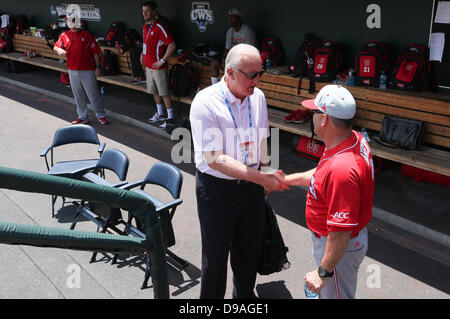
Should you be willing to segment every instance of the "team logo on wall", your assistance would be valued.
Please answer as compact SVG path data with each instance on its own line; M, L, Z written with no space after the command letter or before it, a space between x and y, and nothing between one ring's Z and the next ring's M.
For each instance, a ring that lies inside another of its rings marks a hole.
M197 2L192 2L191 19L192 22L197 24L200 32L205 32L208 24L212 24L214 21L213 10L210 9L210 3L206 1L201 1Z

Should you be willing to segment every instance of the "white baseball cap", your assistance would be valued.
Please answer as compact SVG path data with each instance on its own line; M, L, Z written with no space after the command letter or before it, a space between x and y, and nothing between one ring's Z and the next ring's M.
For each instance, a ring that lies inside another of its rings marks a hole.
M356 110L356 103L354 98L350 92L344 87L340 85L326 85L320 90L315 99L311 99L302 101L301 105L308 109L314 110L318 110L335 118L340 119L351 119L355 116Z
M241 12L237 9L236 8L232 8L230 9L229 9L226 15L228 16L233 15L237 16L242 17L242 16Z

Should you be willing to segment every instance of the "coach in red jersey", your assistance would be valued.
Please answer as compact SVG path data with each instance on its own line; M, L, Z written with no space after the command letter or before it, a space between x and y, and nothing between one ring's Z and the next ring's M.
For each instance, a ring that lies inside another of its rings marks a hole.
M315 100L306 100L302 102L303 106L313 111L314 132L325 142L325 150L317 167L309 171L286 176L286 184L309 186L306 203L306 223L312 233L313 245L313 254L318 266L317 270L307 273L304 279L309 290L318 293L320 298L355 298L358 269L367 251L367 225L371 218L374 189L374 175L372 155L368 144L361 134L353 130L352 127L356 111L356 103L350 92L344 87L337 85L327 85L321 89Z
M176 46L172 35L168 32L167 27L158 20L158 4L153 1L149 1L142 4L142 12L145 23L143 26L143 47L141 57L141 64L145 65L146 71L147 93L152 94L155 100L157 108L157 112L147 121L154 123L165 121L158 127L165 128L167 124L173 124L173 114L172 103L168 86L167 61L175 50ZM167 120L164 116L163 100L167 110Z
M66 17L69 30L61 34L58 40L55 44L54 49L59 55L67 57L67 64L70 82L77 108L78 118L71 124L83 124L88 123L87 114L87 97L94 109L98 121L102 124L107 124L104 107L102 105L96 78L101 75L100 62L100 57L101 49L91 34L85 30L81 29L80 18L75 12L71 11Z

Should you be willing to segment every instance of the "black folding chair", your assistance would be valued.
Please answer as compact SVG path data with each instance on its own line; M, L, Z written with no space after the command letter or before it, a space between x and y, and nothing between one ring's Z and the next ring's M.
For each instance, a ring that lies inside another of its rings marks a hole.
M146 177L142 180L122 186L123 189L131 190L139 186L141 188L133 191L137 192L150 199L155 203L157 212L160 215L164 239L166 246L167 260L173 265L180 270L184 269L189 263L172 252L167 248L175 245L175 237L172 222L176 209L183 201L180 196L183 180L183 176L179 169L172 165L164 162L158 162L152 166ZM154 196L144 191L146 185L156 185L163 188L169 192L174 199L168 202L164 202ZM142 232L142 226L137 223L136 226L132 225L133 216L129 215L127 225L125 232L133 236L140 237L146 237ZM150 270L150 257L146 256L146 265L145 278L141 288L145 288L151 275Z
M100 158L92 171L84 174L81 179L87 181L97 184L106 186L117 187L127 184L126 180L129 164L129 158L125 153L119 150L113 148L105 151ZM91 202L87 204L83 201L78 206L76 214L72 223L70 229L74 229L78 221L80 216L82 216L93 222L97 225L97 231L105 233L109 228L119 234L124 234L124 232L116 227L120 224L126 225L122 218L121 210L118 208ZM112 183L107 180L106 176L108 172L114 173L119 182ZM90 263L94 262L96 257L97 252L94 252L91 258ZM116 255L112 262L115 263Z
M66 161L62 161L54 163L54 149L57 147L70 144L79 143L94 144L99 145L98 150L99 156L101 156L104 150L106 144L104 142L100 143L96 132L93 127L86 125L68 125L70 126L61 127L55 132L52 144L46 148L41 152L40 156L44 157L47 169L50 175L65 177L75 179L80 179L85 172L94 168L98 161L98 159L81 159ZM52 217L55 217L54 208L57 196L52 195ZM50 163L46 156L50 150ZM65 202L65 198L63 196L63 206Z

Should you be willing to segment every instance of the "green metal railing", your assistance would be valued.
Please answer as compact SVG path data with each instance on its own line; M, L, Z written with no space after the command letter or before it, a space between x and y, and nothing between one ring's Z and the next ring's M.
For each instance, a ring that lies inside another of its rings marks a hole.
M160 220L155 211L155 205L151 200L137 193L116 188L60 177L0 166L0 188L26 192L47 194L104 203L110 206L124 209L128 211L142 224L146 237L143 239L126 236L84 231L62 229L31 225L23 225L12 223L0 222L0 243L6 244L25 245L71 249L76 250L140 253L148 252L151 260L152 274L155 298L169 298L169 292L164 242L161 229Z

